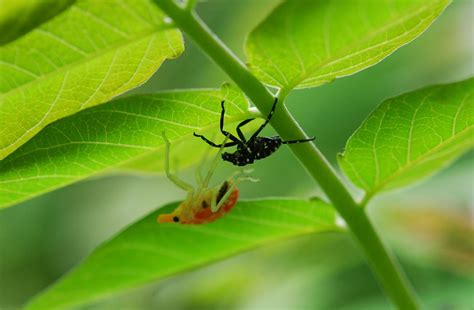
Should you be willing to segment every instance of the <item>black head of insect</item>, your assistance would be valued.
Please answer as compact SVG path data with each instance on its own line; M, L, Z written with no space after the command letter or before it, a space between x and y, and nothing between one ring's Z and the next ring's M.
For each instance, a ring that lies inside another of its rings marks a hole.
M195 136L200 138L210 145L216 148L237 146L236 152L230 153L222 153L222 159L238 166L244 166L252 163L256 160L266 158L276 151L282 144L291 144L307 142L314 140L314 137L306 139L283 141L279 136L267 137L260 137L259 134L269 123L275 111L278 100L278 98L275 98L272 108L264 123L254 132L248 141L241 130L241 127L254 120L254 118L244 120L236 126L237 137L224 130L224 120L225 114L224 101L221 102L220 130L222 134L230 139L232 141L222 144L216 144L205 137L194 133Z

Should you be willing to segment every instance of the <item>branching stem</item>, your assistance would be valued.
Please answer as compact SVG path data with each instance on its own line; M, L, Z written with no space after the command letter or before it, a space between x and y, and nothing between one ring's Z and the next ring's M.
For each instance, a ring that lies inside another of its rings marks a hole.
M361 247L385 291L397 306L402 309L419 309L417 299L413 290L395 259L382 242L365 212L364 208L359 207L330 164L313 143L291 144L291 150L310 174L319 184L341 216L345 220L353 235ZM171 0L154 0L166 14L173 19L174 23L192 39L244 92L264 115L268 113L274 100L273 96L268 90L245 66L211 31L194 13L180 8ZM271 122L272 126L284 140L297 139L304 139L308 137L284 105L280 104Z

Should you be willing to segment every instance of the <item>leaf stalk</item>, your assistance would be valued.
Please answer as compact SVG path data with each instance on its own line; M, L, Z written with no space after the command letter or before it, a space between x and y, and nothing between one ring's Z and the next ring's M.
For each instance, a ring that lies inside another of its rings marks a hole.
M397 261L384 244L366 214L364 208L360 208L344 185L335 171L325 157L313 143L290 145L292 151L313 178L321 187L336 209L347 224L354 237L367 257L369 263L387 294L400 309L419 309L416 294L406 278ZM274 99L272 94L200 19L195 13L182 9L171 0L154 0L157 4L174 22L185 33L233 80L264 115L269 112ZM272 120L271 125L283 139L304 139L309 138L288 110L284 104L279 104Z

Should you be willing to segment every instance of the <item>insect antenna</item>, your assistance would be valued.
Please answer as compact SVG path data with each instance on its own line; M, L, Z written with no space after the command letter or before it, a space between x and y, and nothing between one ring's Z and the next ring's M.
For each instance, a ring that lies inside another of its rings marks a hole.
M202 183L202 188L207 188L209 184L211 178L219 162L220 156L228 138L228 136L227 135L211 163L211 165L207 174L206 177Z

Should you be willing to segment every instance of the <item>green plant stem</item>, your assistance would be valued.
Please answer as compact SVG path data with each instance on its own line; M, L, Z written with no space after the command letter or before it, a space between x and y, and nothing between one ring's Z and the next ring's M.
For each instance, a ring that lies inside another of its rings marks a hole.
M197 0L187 0L186 7L184 8L188 11L192 11L197 3Z
M382 242L363 209L359 207L329 163L313 143L291 145L291 149L311 175L319 184L341 216L345 221L366 255L370 264L386 292L398 307L404 309L418 309L417 296L396 261ZM196 15L181 9L171 0L154 0L160 7L174 22L181 29L215 62L224 70L262 112L269 112L274 97L263 84L253 75L249 72L245 66L212 32ZM273 127L283 139L298 139L307 138L307 136L284 105L280 104L271 122Z

